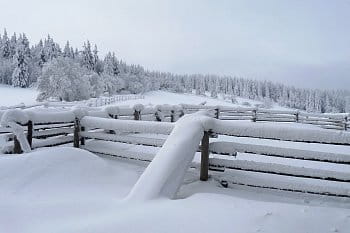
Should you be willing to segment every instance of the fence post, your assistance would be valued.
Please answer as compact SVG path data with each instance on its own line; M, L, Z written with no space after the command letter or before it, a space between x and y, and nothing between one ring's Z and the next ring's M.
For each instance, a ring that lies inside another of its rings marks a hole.
M80 143L81 145L85 145L85 139L82 135L80 138ZM83 126L81 126L81 128L80 132L84 132L85 131L85 127Z
M141 120L140 114L141 116L140 111L135 110L134 113L134 120Z
M175 111L173 110L171 110L171 112L170 119L171 117L171 122L175 122Z
M22 152L20 144L16 136L14 136L14 146L13 153L16 154L21 154Z
M257 118L257 111L258 110L254 109L252 111L253 115L252 113L252 121L255 122L256 122Z
M347 128L348 118L346 115L344 118L344 130L347 131Z
M296 122L299 122L299 111L297 111L295 115L296 119Z
M162 120L160 116L160 112L159 114L160 111L157 110L155 113L156 121L157 121L161 122Z
M219 108L216 108L215 111L215 118L218 119L219 119Z
M80 135L79 137L80 131L79 133L80 129L80 123L78 118L75 118L74 129L74 138L73 145L75 148L79 148L79 147Z
M209 132L205 131L201 142L201 159L200 176L200 180L202 181L206 181L208 180L209 160Z
M29 144L32 150L32 146L33 130L33 123L32 121L28 121L27 130L27 139Z

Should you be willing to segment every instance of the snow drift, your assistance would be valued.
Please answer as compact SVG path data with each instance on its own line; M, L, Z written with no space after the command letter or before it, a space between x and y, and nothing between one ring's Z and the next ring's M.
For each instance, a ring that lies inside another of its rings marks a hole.
M87 198L93 196L105 196L104 192L114 193L117 197L119 192L125 196L130 187L125 190L117 190L114 182L121 182L127 178L135 181L138 176L130 174L122 177L119 174L123 168L114 169L110 163L95 155L87 151L79 149L66 147L53 148L40 150L24 154L20 156L12 155L2 156L0 162L0 199L7 198L11 199L17 197L22 196L27 199L36 199L41 196L41 199L51 198L63 200L67 196L76 196L82 198Z

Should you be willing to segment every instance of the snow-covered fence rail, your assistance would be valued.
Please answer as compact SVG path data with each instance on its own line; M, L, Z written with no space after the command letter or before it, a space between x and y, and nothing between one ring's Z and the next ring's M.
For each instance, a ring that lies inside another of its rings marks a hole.
M275 110L258 108L248 107L238 107L216 106L194 105L182 104L185 113L193 113L200 110L210 110L215 116L215 118L223 120L250 120L254 122L260 121L273 122L292 122L316 125L326 129L347 130L350 125L349 119L350 117L349 113L320 114L314 113L307 113L302 111L292 110Z
M82 128L84 126L84 132L81 132L81 137L101 140L121 142L128 142L131 144L142 144L143 140L147 141L147 138L127 136L122 133L144 133L159 134L168 135L174 127L172 123L164 122L141 121L127 120L103 119L96 117L91 117L87 116L82 119L80 123ZM148 143L144 142L146 144L150 144L154 143L161 146L161 141L153 142L152 139L148 139ZM92 133L88 131L92 129ZM99 131L95 129L101 129Z

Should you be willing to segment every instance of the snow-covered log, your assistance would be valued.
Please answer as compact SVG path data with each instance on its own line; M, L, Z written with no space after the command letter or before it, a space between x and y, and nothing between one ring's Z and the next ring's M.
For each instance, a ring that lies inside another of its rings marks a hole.
M219 119L222 120L252 120L252 116L221 116L220 114Z
M142 121L124 120L108 119L86 116L81 121L81 126L83 126L87 129L92 128L104 129L109 130L115 130L119 132L149 133L162 134L169 134L172 130L175 124L164 122L156 122Z
M110 134L102 132L81 132L80 136L91 139L95 139L107 141L119 142L132 144L137 145L142 145L160 147L164 144L165 140L165 139L142 137L136 136L138 137L128 135Z
M295 119L291 118L284 117L286 118L279 117L275 118L271 117L258 116L256 119L256 121L265 121L272 122L270 121L275 122L295 122Z
M52 124L48 124L34 125L34 130L41 130L52 129L68 127L72 127L75 125L72 123L56 123Z
M235 171L232 175L228 173L220 177L220 181L228 181L230 185L240 185L257 188L262 188L276 190L297 192L322 195L342 197L350 198L350 190L348 186L343 186L344 183L339 184L336 182L331 181L317 180L319 182L314 182L317 181L313 179L309 179L294 177L285 177L282 180L281 176L272 174L262 174L258 176L252 174L252 172L244 171Z
M70 135L66 136L60 136L52 137L45 139L43 139L33 140L33 146L32 144L33 149L37 148L46 147L51 147L65 144L74 142L73 141L73 136L69 136Z
M210 166L218 167L222 167L230 169L256 172L273 174L298 177L318 179L346 182L350 182L350 173L340 172L336 171L332 171L310 168L299 167L287 165L272 163L257 162L253 161L243 160L229 160L225 159L211 158L210 161Z
M290 115L294 115L298 113L300 111L294 110L278 110L266 109L258 108L257 111L257 113L270 114L277 114Z
M328 152L317 151L298 149L272 146L251 144L232 142L211 142L210 145L210 151L214 153L221 154L228 154L226 155L234 154L237 152L246 153L250 153L263 155L280 157L297 159L318 161L340 163L350 163L350 155L346 154L340 154Z
M36 131L33 132L33 137L38 138L44 138L48 137L61 135L64 134L72 134L73 132L73 128L56 128L52 129L48 129L44 130Z
M296 124L261 123L248 122L244 121L237 122L233 121L220 121L216 120L214 128L212 129L215 133L232 136L251 137L258 138L273 139L289 141L304 142L311 142L322 143L337 144L350 145L350 133L343 131L336 131L324 129L314 128L303 128Z
M153 160L141 176L131 191L127 198L127 199L138 200L147 200L162 197L173 198L181 184L182 184L183 178L193 159L194 155L198 148L199 143L203 136L205 130L210 127L212 118L210 118L201 112L194 114L185 116L176 123L172 132L165 142L162 148L158 152Z
M85 144L87 145L82 145L81 148L97 154L100 154L112 156L128 159L138 160L147 162L151 162L154 157L156 153L156 152L152 153L152 150L149 150L148 147L144 146L135 146L127 145L122 143L101 141L90 141Z
M75 111L62 111L48 112L29 110L25 111L25 112L28 116L28 120L30 119L33 123L35 125L43 124L56 123L65 123L74 122L74 120L76 116L74 112ZM24 124L27 123L26 121Z

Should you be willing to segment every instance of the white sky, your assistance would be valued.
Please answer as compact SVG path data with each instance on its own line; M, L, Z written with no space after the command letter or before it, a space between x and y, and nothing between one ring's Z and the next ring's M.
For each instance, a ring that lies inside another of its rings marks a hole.
M326 88L343 88L350 89L350 0L230 0L152 0L128 0L123 1L101 0L92 1L84 0L43 0L11 1L0 0L0 28L6 28L10 34L14 32L25 32L29 38L35 42L49 34L63 46L66 40L70 40L72 45L80 47L86 39L97 44L102 54L109 50L116 52L117 56L129 63L140 64L151 70L169 71L176 73L209 73L225 75L233 75L259 79L267 79L300 86Z

